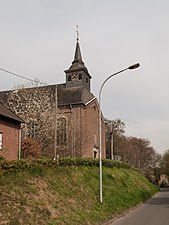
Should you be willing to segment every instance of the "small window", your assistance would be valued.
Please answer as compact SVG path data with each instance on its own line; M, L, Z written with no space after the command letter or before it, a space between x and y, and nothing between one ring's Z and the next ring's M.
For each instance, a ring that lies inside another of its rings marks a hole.
M86 76L86 83L88 83L88 78Z
M97 159L98 157L98 148L97 150L94 146L93 151L93 158Z
M79 80L83 79L82 78L82 74L80 72L79 76Z
M68 79L68 81L71 81L71 76L69 74Z
M98 158L97 157L97 151L94 151L94 159Z
M0 132L0 150L2 150L2 132Z

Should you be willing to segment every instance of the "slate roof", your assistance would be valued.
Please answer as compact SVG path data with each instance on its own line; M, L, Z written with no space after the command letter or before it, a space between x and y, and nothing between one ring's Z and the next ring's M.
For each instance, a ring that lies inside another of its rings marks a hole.
M0 116L1 116L14 120L18 122L23 123L24 121L13 112L2 104L1 102L0 104Z
M79 87L76 87L66 88L66 84L59 84L58 86L57 84L58 105L60 106L74 104L84 104L84 105L89 101L94 98L94 95L90 92L84 87L83 86Z
M9 95L12 91L13 90L8 90L6 91L0 91L0 102L4 103L7 102L8 97Z
M73 105L78 104L84 104L84 105L89 101L94 98L94 95L90 92L84 87L83 86L77 87L66 88L66 84L64 83L62 84L58 84L57 87L57 96L58 106L64 106L72 104ZM8 101L8 97L11 92L11 90L7 91L0 91L0 102L2 102L0 106L2 105L3 107L2 103L6 103ZM49 93L54 96L55 95L55 91L56 85L49 85L45 86L39 87L41 89L45 88L48 89ZM29 89L32 90L32 88ZM54 98L53 99L54 101Z

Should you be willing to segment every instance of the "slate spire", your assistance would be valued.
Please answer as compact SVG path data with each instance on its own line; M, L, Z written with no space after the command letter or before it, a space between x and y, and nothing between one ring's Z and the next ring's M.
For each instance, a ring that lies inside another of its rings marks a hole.
M74 61L73 60L72 64L69 69L74 69L85 68L84 63L82 59L82 56L80 48L79 40L77 37L77 41L75 50Z
M65 70L66 76L66 87L69 88L76 87L80 88L85 87L89 92L90 90L90 82L91 76L89 73L87 68L84 63L82 59L82 56L80 48L79 39L79 34L77 29L77 37L75 51L74 55L74 59L69 69Z

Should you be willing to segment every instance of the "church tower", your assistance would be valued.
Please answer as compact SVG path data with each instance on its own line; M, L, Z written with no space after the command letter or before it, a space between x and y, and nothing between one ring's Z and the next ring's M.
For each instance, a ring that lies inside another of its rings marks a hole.
M72 63L72 64L68 70L65 70L66 76L66 88L79 87L85 87L90 93L90 82L91 76L88 71L88 70L85 65L82 59L82 57L80 48L79 39L77 35L77 39L75 52L74 59Z

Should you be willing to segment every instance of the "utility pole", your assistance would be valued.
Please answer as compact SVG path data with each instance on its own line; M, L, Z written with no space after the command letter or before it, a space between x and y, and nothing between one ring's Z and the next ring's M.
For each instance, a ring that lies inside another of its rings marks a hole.
M54 127L55 125L54 130L54 160L56 160L57 156L57 103L58 105L57 96L57 84L55 87L55 104L54 119Z
M114 141L113 137L114 139L113 135L114 137L113 132L113 120L111 123L111 134L110 132L111 138L111 160L115 159L114 158Z

